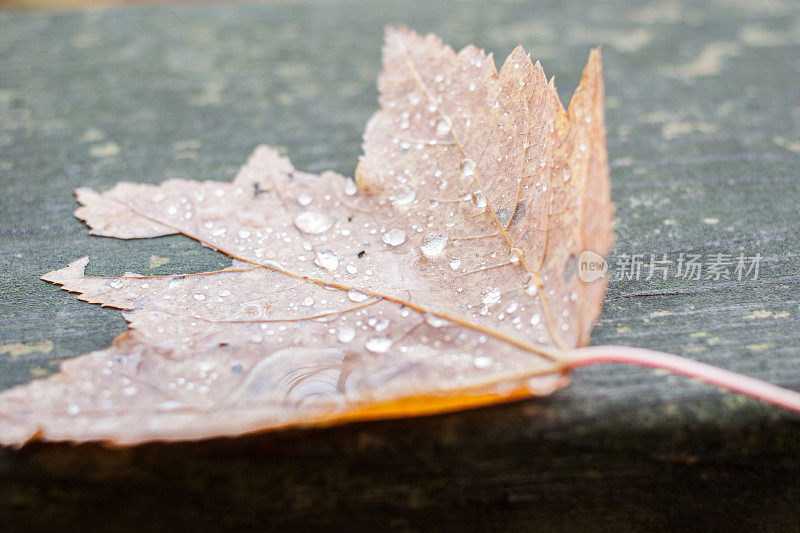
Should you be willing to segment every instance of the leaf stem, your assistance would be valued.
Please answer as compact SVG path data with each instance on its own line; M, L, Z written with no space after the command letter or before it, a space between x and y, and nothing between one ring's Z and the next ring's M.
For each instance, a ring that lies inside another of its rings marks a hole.
M620 363L667 370L673 373L700 380L795 412L800 414L800 392L787 389L750 377L742 375L707 364L676 355L641 348L610 345L578 349L570 352L564 368L574 368L601 363Z

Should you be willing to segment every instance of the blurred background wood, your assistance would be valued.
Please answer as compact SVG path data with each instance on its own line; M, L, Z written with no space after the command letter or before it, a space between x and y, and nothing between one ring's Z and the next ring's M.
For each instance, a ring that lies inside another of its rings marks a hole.
M202 4L213 3L213 0L0 0L0 8L7 8L23 10L65 10L88 9L143 5L146 4L168 4L172 5L187 4ZM312 1L310 0L259 0L263 3L276 2L280 1L284 3L295 1Z
M228 180L259 142L280 146L299 168L315 172L330 169L352 176L364 124L375 108L383 26L393 22L436 33L458 48L471 42L495 52L498 63L520 43L554 76L567 102L592 45L604 44L608 138L619 239L611 263L627 254L763 255L758 280L613 280L592 343L637 345L677 353L800 390L800 223L796 212L800 193L800 7L792 0L695 2L578 1L506 2L451 0L444 2L335 1L212 5L164 5L68 12L0 12L0 387L9 387L54 372L62 360L105 346L126 327L119 312L82 303L37 277L83 255L90 256L89 274L180 273L225 267L228 259L178 236L134 242L95 238L72 216L75 186L106 188L121 180L156 183L171 177ZM391 527L402 530L449 526L467 529L734 529L794 529L800 521L800 424L794 415L696 383L642 369L606 366L576 371L572 387L551 398L425 419L381 422L219 441L110 450L97 446L38 445L0 452L0 524L20 529L78 525L120 529L186 527L209 530L218 523L234 528Z

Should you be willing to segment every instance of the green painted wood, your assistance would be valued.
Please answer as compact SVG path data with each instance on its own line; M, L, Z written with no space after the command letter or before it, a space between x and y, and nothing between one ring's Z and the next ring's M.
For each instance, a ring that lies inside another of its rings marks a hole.
M105 346L126 327L118 312L81 303L37 277L87 254L90 274L190 272L223 267L227 259L180 236L130 242L92 237L71 214L76 206L71 190L83 185L104 189L121 180L155 183L171 177L227 180L259 142L281 146L299 169L353 174L363 125L376 107L376 85L383 25L402 22L420 31L434 31L456 47L472 42L503 57L520 43L541 60L568 100L591 45L604 44L608 135L618 238L611 265L624 254L763 255L758 280L622 280L612 282L592 343L630 344L674 352L800 390L800 219L800 8L793 1L659 2L573 2L345 2L179 7L166 6L68 13L0 13L0 387L5 388L55 371L60 361ZM391 526L402 530L441 526L488 529L519 527L673 530L685 527L787 529L800 524L800 425L795 415L679 378L640 369L606 366L576 371L572 387L547 399L425 419L381 422L202 443L109 450L96 446L37 445L0 453L0 522L20 527L90 525L129 529L144 525L164 529L173 522L205 529L217 522L230 527Z

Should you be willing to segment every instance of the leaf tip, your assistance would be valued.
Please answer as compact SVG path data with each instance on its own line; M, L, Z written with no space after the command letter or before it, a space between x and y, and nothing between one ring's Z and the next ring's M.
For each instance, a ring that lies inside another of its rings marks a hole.
M53 283L63 285L67 280L82 277L84 276L85 268L89 261L88 255L69 263L67 267L44 274L40 279Z

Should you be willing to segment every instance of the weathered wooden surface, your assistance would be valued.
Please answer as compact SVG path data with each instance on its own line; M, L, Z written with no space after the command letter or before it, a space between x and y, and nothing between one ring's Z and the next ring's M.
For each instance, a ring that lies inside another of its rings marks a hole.
M282 146L298 168L353 173L364 123L374 110L382 26L398 22L438 34L456 47L472 42L504 57L519 42L541 60L568 100L591 45L604 44L609 144L618 238L615 254L762 254L758 281L688 280L613 281L592 342L639 345L682 354L796 389L800 389L800 219L800 7L791 1L685 2L436 2L348 2L149 8L62 14L0 14L0 388L54 372L61 360L104 346L126 327L118 312L84 304L37 277L83 255L90 255L89 274L188 272L223 267L228 259L178 236L136 242L93 238L73 216L75 186L105 188L120 180L156 183L171 177L227 180L259 142ZM606 366L576 371L572 387L548 399L425 419L383 422L194 444L146 446L131 450L44 445L0 453L0 524L33 527L98 523L107 527L166 526L173 520L207 529L215 521L239 527L392 526L409 530L441 525L491 529L526 527L674 530L680 527L789 528L800 523L800 425L796 416L685 380L640 369Z

